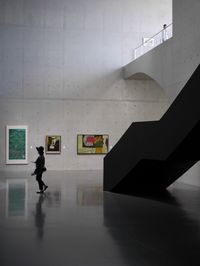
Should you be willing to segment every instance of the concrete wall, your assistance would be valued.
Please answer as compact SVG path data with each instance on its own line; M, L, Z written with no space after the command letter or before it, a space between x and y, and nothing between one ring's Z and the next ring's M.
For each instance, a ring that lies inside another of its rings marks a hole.
M0 47L0 115L0 170L27 170L33 166L5 166L5 125L29 125L29 141L28 146L29 160L33 160L37 155L35 149L31 149L30 146L44 145L45 135L60 134L62 138L62 146L67 146L62 151L61 155L47 155L47 168L61 170L68 169L102 169L103 156L76 156L76 137L78 133L102 133L110 135L110 143L112 147L133 121L159 119L168 107L168 100L162 89L154 81L123 81L121 67L132 58L132 48L138 45L143 37L147 37L158 31L162 24L171 20L170 1L149 0L144 1L120 0L115 1L89 0L84 1L78 0L0 0L0 34L1 38Z
M127 84L122 82L120 90L124 93L124 100L120 99L93 99L63 100L59 99L55 100L25 99L12 99L0 101L0 115L1 123L0 130L1 134L0 145L2 147L0 156L1 164L1 170L15 170L30 169L34 166L30 165L26 166L17 166L5 165L5 125L28 125L29 129L29 142L28 147L29 161L34 160L37 154L34 146L44 145L46 135L56 134L62 136L62 147L66 145L66 149L62 149L61 155L46 155L47 165L48 169L60 170L79 169L102 169L103 163L103 156L94 156L77 155L77 134L102 134L109 134L110 138L110 146L113 146L120 137L133 121L150 120L158 120L168 107L169 104L165 96L160 89L154 82L147 81L135 83L130 82ZM136 99L130 101L130 97ZM115 93L119 89L115 88Z
M196 0L192 0L191 2L187 1L176 0L174 3L174 41L172 45L172 62L173 68L171 70L171 81L168 86L168 95L176 96L182 88L192 74L196 68L200 63L200 29L199 31L200 19L199 13L200 11L200 1ZM179 179L179 183L180 182L200 187L200 164L199 162L193 167ZM175 69L174 74L173 69Z
M185 0L175 0L173 3L173 37L161 45L152 50L143 56L132 62L125 67L125 77L127 78L138 72L142 72L147 74L159 83L162 88L164 89L168 96L173 101L185 84L200 62L200 48L199 44L200 38L200 33L199 29L200 19L199 13L200 9L200 2L196 0L189 1Z
M172 102L181 90L200 62L200 48L199 44L200 40L200 30L199 32L200 18L199 14L200 10L200 0L194 0L190 1L184 0L175 0L173 3L173 38L165 42L165 43L151 51L135 61L129 64L125 69L125 76L129 77L135 73L140 72L144 72L156 80L165 91ZM200 164L198 163L179 179L179 181L196 186L200 186Z

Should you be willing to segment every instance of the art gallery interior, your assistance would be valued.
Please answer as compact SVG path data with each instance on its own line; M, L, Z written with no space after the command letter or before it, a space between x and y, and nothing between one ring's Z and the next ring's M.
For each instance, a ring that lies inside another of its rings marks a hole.
M199 265L200 229L200 168L198 154L198 128L199 116L198 105L190 101L190 94L197 101L194 90L198 89L199 74L200 50L199 46L200 2L196 0L140 0L0 0L0 213L0 266L30 265L63 266L133 266L172 266ZM161 167L165 157L154 159L154 168L144 163L156 148L155 141L161 139L159 150L166 150L173 142L164 138L164 131L160 131L158 138L154 137L154 143L148 135L149 129L145 128L136 135L135 125L153 123L157 125L171 108L176 100L187 87L187 100L191 103L179 111L179 119L165 131L172 138L180 131L187 133L186 140L179 140L181 147L176 154L170 157L170 163L176 159L179 166ZM36 148L43 145L47 171L43 173L43 180L49 186L44 193L38 194L38 184L35 176L31 176L38 154ZM159 179L176 171L174 180L162 190L157 190L156 171L159 160ZM136 171L130 172L127 181L123 184L122 173L140 152L143 156L136 166ZM140 176L141 170L146 177L134 183L135 173ZM188 132L183 125L193 121ZM140 193L135 193L134 187L140 183ZM185 162L186 167L181 166L178 157ZM22 143L21 156L16 151ZM163 39L164 23L167 28ZM124 141L129 134L129 142ZM195 146L195 155L191 152Z

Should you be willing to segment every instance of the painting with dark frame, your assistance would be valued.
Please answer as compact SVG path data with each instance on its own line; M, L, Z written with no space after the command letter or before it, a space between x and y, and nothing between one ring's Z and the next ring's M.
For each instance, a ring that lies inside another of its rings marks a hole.
M61 152L61 136L57 135L50 135L46 136L46 141L45 145L46 149L46 154L60 154Z

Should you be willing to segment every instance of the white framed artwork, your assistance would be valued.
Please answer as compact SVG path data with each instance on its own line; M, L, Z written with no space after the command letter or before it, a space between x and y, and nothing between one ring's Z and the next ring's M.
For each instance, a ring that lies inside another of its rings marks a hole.
M27 150L28 136L28 126L13 126L9 125L7 126L6 127L6 164L28 164L28 154Z

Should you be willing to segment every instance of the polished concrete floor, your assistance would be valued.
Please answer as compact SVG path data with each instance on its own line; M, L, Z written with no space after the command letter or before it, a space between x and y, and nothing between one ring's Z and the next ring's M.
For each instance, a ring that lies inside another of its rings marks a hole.
M45 173L44 181L50 186L44 195L36 194L37 186L35 179L26 173L1 174L0 179L0 266L9 266L86 266L163 266L167 265L171 266L200 265L200 188L177 184L170 188L166 195L148 196L134 196L120 195L102 191L102 172L98 171L50 172Z

